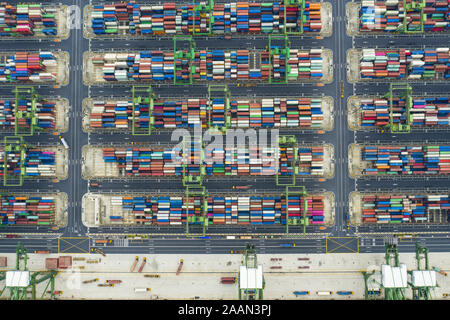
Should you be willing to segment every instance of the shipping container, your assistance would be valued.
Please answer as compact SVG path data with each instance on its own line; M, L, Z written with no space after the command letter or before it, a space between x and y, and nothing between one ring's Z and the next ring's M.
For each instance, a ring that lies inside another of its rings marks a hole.
M23 37L30 38L51 38L65 36L68 31L63 26L67 21L67 6L59 6L36 3L24 3L16 5L2 2L0 5L0 37L11 38L19 38Z
M11 195L0 195L0 225L51 225L55 224L56 204L56 198L49 196L27 196L23 195L19 196Z
M450 124L450 97L412 97L412 104L408 114L406 106L406 98L393 97L392 102L392 118L394 124L404 125L408 123L414 128L441 128L446 129ZM381 128L389 125L390 121L390 102L388 99L379 97L354 97L354 105L349 100L349 124L352 120L352 112L356 112L358 116L353 118L358 118L359 125L352 125L358 129L372 129Z
M422 15L420 5L414 6L414 3L420 3L413 0L364 0L360 3L359 18L359 30L361 34L384 33L395 33L403 31L410 32L426 32L441 33L450 31L449 19L450 11L450 2L447 0L427 0L423 1L424 6ZM420 21L423 21L423 31L420 26Z
M97 100L89 99L84 102L86 114L89 118L84 120L84 128L90 130L100 129L105 130L131 130L133 126L133 115L136 129L147 131L150 125L157 130L166 129L208 127L211 118L210 126L224 127L228 122L231 128L252 128L307 129L328 129L332 111L328 105L328 101L322 98L290 98L280 97L255 99L251 98L230 98L230 110L226 109L223 99L213 99L210 104L207 98L154 99L153 103L153 109L149 111L149 99L143 99L133 107L132 99L110 100Z
M195 49L192 59L184 58L188 53L186 48L176 52L170 51L164 51L116 52L105 53L97 52L86 52L83 59L85 63L84 78L85 82L91 84L144 82L189 83L191 78L196 82L229 82L233 83L242 81L265 82L271 81L277 82L330 81L330 66L332 62L332 52L328 49L296 49L290 48L288 54L282 53L271 54L267 49L207 50Z
M88 18L88 35L105 37L124 36L164 36L210 34L215 35L247 35L270 34L283 34L285 27L287 32L299 32L303 20L303 30L306 34L311 33L319 33L322 29L321 2L306 0L304 5L303 14L301 5L297 3L285 5L284 1L254 2L241 2L215 3L211 10L206 9L200 4L199 10L194 13L192 2L183 4L168 2L153 5L132 1L108 4L103 4L88 6L85 12Z
M361 80L407 80L411 81L420 80L450 80L450 52L448 47L443 47L439 48L430 48L414 50L415 49L362 49L361 51L349 50L350 59L355 52L359 52L359 75Z
M361 217L361 223L445 223L450 223L450 194L446 192L441 194L419 194L407 193L385 194L377 194L363 193L359 198L358 205L355 205L353 210L359 206Z

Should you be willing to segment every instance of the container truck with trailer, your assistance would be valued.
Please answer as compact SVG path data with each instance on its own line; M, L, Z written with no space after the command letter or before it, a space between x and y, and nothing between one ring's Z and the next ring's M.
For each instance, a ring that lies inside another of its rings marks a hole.
M331 291L318 291L315 293L319 296L328 296L333 294L333 292Z
M176 270L176 275L179 275L180 273L184 262L183 259L180 259L179 265L177 271Z
M282 243L281 242L280 247L294 247L297 245L294 243Z
M308 295L311 293L308 291L295 291L292 293L296 296L303 296Z
M139 260L139 258L137 255L131 267L130 272L134 272L134 270Z
M343 295L347 296L349 295L353 295L353 291L337 291L338 296L339 295Z
M143 261L139 268L138 273L141 273L146 263L146 257L144 257Z
M135 293L150 292L151 290L151 288L136 288L134 289Z
M236 282L236 278L234 277L222 277L221 279L221 283L224 284L234 284Z

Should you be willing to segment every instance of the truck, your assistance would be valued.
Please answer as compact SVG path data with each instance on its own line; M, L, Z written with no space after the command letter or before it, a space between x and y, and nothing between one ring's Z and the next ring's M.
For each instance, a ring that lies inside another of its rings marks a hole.
M138 273L141 273L146 263L146 257L144 257L143 261L139 268Z
M121 280L106 280L106 283L109 284L119 284L123 281Z
M234 284L236 281L236 277L221 277L221 283L224 284Z
M130 272L134 272L134 270L139 260L139 258L137 255L130 269Z
M199 239L210 239L210 237L208 236L201 236L203 237L199 237Z
M280 247L294 247L297 245L294 243L282 243L281 242Z
M337 291L337 294L340 295L353 295L353 291Z
M38 250L33 253L40 254L50 254L50 251L48 250Z
M447 276L447 273L437 267L433 267L433 270L445 276Z
M308 291L295 291L292 293L296 296L301 296L308 295L311 293Z
M247 190L252 186L248 185L244 185L246 186L233 186L233 189L240 190Z
M183 259L180 259L179 265L177 271L176 270L176 275L180 275L178 274L180 273L184 262L183 263Z
M152 291L151 290L151 288L136 288L134 289L135 293L148 292Z
M69 149L69 147L65 139L60 136L60 139L65 149Z
M19 238L19 235L17 234L8 234L7 233L6 238Z
M252 239L252 236L240 236L240 239Z
M226 239L236 239L236 236L226 236Z
M96 248L95 247L94 251L102 255L102 256L106 256L106 254L100 250Z
M280 269L283 267L281 266L271 266L270 269Z
M144 277L151 278L160 278L160 275L158 274L145 274Z
M317 291L316 294L320 296L328 296L333 294L333 292L331 291Z
M94 278L96 279L92 279L83 281L83 284L86 284L95 282L99 280L98 278Z
M105 283L103 284L98 284L99 287L114 287L114 284L110 283L112 284Z

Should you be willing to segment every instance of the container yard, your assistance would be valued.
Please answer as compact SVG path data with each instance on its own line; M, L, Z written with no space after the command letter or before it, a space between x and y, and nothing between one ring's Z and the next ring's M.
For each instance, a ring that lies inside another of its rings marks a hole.
M231 128L235 129L240 128L277 128L281 130L321 130L330 131L333 127L333 113L334 105L332 97L308 98L280 97L268 98L231 97L229 107L216 108L215 101L209 102L208 98L159 98L154 100L152 112L150 115L148 105L142 104L142 109L135 116L136 127L148 128L150 122L154 128L160 130L164 129L171 130L178 128L190 129L196 127L208 128L208 120L212 118L211 126L216 126L213 116L218 117L222 123L229 123ZM83 102L83 131L88 132L96 132L100 130L111 131L131 131L133 126L133 98L85 98Z
M370 177L409 177L414 176L418 177L425 176L429 177L434 176L444 177L450 175L450 146L443 144L439 145L427 144L420 145L416 144L400 145L367 145L351 144L349 147L349 170L351 178Z
M303 20L299 18L302 8L298 4L288 5L285 19L284 2L242 2L214 3L212 7L206 6L196 13L194 30L193 4L187 2L183 4L173 3L154 3L153 5L131 1L125 3L111 2L106 4L90 5L85 6L83 11L84 37L91 39L96 39L118 37L169 37L179 35L206 35L215 37L226 36L247 36L277 34L284 34L288 32L301 32L305 35L313 35L330 36L332 29L332 3L306 0L303 15Z
M370 81L393 81L406 80L411 82L418 81L448 81L450 78L450 52L448 47L440 47L441 48L409 49L350 49L347 53L347 77L349 82Z
M450 101L449 97L443 96L429 96L425 97L412 97L412 105L408 112L405 98L397 97L393 99L392 117L394 123L401 124L405 124L410 123L412 128L417 129L425 129L429 128L445 130L449 128L450 122ZM369 96L351 96L348 100L348 125L350 129L354 131L365 130L372 130L381 129L388 126L390 122L390 103L389 98Z
M68 28L69 8L64 5L58 5L35 3L26 3L15 5L4 3L0 3L0 39L12 39L16 40L35 39L54 39L63 40L68 38L70 33L70 28Z
M352 192L349 199L350 203L349 207L352 224L361 225L361 224L404 223L408 223L445 224L450 222L450 194L447 190L443 190L442 193L413 192L403 193L398 192L392 193L370 193Z
M5 177L4 167L7 163L7 175L13 177L18 177L22 174L25 178L42 179L50 179L54 178L62 180L67 178L68 172L68 151L61 146L53 147L35 147L29 146L24 149L23 159L20 152L15 150L7 151L7 159L5 160L5 154L3 146L0 149L0 168L1 170L0 177Z
M32 124L33 126L32 118L23 116L26 114L34 114L37 120L35 125L39 131L46 132L66 132L68 129L69 118L68 120L69 104L68 99L59 97L40 97L37 100L33 111L32 99L22 98L18 99L17 112L21 112L21 117L16 118L16 102L14 97L0 97L0 130L7 132L14 132L16 121L20 131L29 131Z
M20 193L5 193L0 195L0 225L7 226L54 226L63 227L67 225L68 215L68 198L66 193Z
M5 85L30 84L45 85L53 85L64 86L68 84L69 80L69 53L62 51L53 52L47 51L32 52L18 51L16 52L0 52L0 84Z
M421 11L420 6L414 7L414 0L409 0L405 1L401 0L378 1L372 0L365 0L360 2L348 2L346 6L347 30L347 34L360 36L369 35L384 35L404 33L408 34L419 33L435 34L446 33L450 32L450 26L448 16L450 13L450 5L447 0L424 0L423 17Z
M265 156L258 147L234 147L230 149L215 149L211 154L207 154L215 163L202 162L202 165L193 163L187 166L186 171L189 175L198 176L202 172L207 178L240 177L244 176L259 177L275 176L278 172L279 176L291 177L295 174L298 178L331 178L334 174L334 149L332 145L312 146L303 145L296 148L280 148L278 161L279 169L276 170L275 150L267 148ZM172 150L174 146L135 147L123 146L84 146L82 152L82 174L84 179L103 178L136 178L140 179L151 178L181 178L183 173L182 156L181 149L175 153L179 163L172 161ZM197 151L193 150L191 157L195 155ZM291 166L295 158L295 166ZM265 165L269 161L273 162Z
M120 51L108 53L102 52L85 52L83 56L83 80L86 85L103 85L109 83L126 84L139 82L168 83L182 82L191 79L195 82L212 83L218 82L225 83L234 83L242 81L265 82L314 82L331 83L333 78L333 66L332 50L319 48L306 50L291 49L285 54L277 54L271 55L269 51L260 49L250 50L243 49L233 50L196 50L191 60L186 58L179 59L172 50L160 50L133 52Z
M90 227L114 225L169 226L173 227L185 225L187 217L186 208L186 196L181 192L177 194L167 193L104 194L90 193L84 195L82 204L83 210L83 224ZM275 225L281 226L286 225L286 194L262 192L262 193L226 192L222 193L211 193L205 197L195 197L189 198L189 221L203 221L203 212L205 212L208 228L217 228L231 226L238 228L250 225L262 226ZM306 216L311 226L331 226L334 221L335 210L334 195L330 192L311 193L306 196L307 206ZM304 197L289 194L288 208L289 218L293 219L302 217L304 208Z

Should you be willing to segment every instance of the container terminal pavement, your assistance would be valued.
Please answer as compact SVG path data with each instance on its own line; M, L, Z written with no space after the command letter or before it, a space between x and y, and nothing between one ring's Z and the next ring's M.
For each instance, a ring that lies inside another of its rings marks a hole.
M232 2L217 1L98 1L22 2L10 0L0 4L0 178L3 182L0 205L0 299L97 299L270 300L447 299L450 290L448 276L450 194L450 105L448 88L450 79L450 3L445 0L392 0L334 1L300 0ZM223 139L240 131L250 137L209 149L207 139L193 135L199 128ZM186 138L173 140L172 135L182 130ZM260 142L264 133L268 133L268 144ZM67 284L76 277L77 287ZM260 143L250 142L253 133Z

